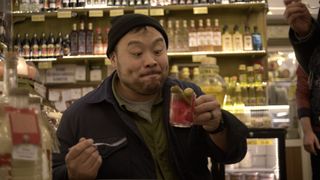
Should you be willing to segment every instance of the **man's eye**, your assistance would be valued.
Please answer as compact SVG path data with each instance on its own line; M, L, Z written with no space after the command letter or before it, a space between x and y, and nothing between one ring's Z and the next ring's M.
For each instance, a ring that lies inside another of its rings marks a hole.
M134 56L138 56L137 57L142 55L142 53L140 52L136 52L138 53L130 53Z
M161 55L163 50L162 49L160 50L156 50L154 51L155 55Z

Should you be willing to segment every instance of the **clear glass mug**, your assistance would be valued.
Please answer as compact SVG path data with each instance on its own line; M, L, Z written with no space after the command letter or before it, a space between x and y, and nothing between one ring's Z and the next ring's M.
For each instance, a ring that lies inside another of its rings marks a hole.
M304 2L307 6L309 9L318 9L320 6L320 0L304 0Z
M185 91L180 90L177 92L171 92L170 107L170 124L173 126L177 127L186 128L191 127L193 122L194 112L195 100L196 96L192 89L188 88L184 90ZM190 92L185 92L188 91Z

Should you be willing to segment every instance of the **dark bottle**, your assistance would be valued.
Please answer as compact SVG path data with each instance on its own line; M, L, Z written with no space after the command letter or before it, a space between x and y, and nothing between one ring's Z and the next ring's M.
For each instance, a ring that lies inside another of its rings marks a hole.
M52 32L51 32L49 36L47 44L48 54L48 58L52 58L55 57L55 38Z
M85 0L77 0L77 7L85 7Z
M6 35L5 26L5 22L1 17L0 20L0 42L6 43Z
M48 53L47 42L46 34L43 32L40 39L40 44L39 42L40 46L40 52L39 56L42 58L46 58L48 57Z
M30 57L30 43L29 34L27 33L26 32L25 37L23 41L23 56L25 59L29 59Z
M94 38L93 27L92 23L88 23L88 28L86 32L86 54L91 55L93 55L93 50L94 52L93 47L94 47L93 44Z
M57 9L56 6L56 0L49 0L49 10L52 11L56 10Z
M69 56L70 54L70 44L71 46L70 38L69 34L66 34L63 40L62 47L63 45L63 55L65 56Z
M82 20L80 23L80 28L78 32L78 53L79 55L83 55L86 54L86 32L84 27L84 23Z
M73 26L73 28L70 35L70 40L71 44L70 49L71 55L78 55L78 35L77 28L77 24L74 23Z
M258 27L256 26L254 26L254 32L252 34L252 42L253 50L261 50L263 49L262 44L262 37L260 33L258 31Z
M77 0L69 0L69 7L77 7Z
M65 8L69 7L69 0L62 0L62 6Z
M63 40L62 33L60 32L59 31L58 36L55 43L55 56L58 57L62 57L63 55L63 50L62 46Z
M31 57L32 59L36 59L39 58L39 46L38 37L36 33L35 32L31 41Z
M14 52L15 52L19 55L17 56L22 56L22 54L23 56L22 51L23 53L22 48L23 45L22 44L21 35L18 33L14 41Z

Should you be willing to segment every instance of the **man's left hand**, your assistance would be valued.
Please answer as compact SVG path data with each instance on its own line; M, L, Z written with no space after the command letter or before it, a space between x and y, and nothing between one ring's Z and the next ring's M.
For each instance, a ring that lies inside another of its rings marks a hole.
M202 125L205 130L211 132L209 131L213 131L218 128L222 117L221 112L220 104L219 103L214 96L208 95L203 95L198 97L195 101L195 111L194 122L192 122L196 125Z

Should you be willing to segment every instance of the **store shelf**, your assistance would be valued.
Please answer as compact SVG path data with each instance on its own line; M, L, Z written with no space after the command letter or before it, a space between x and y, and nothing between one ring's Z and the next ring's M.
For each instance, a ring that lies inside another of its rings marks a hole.
M69 8L65 8L59 9L55 11L37 12L29 12L17 11L13 11L12 14L15 17L30 17L33 15L43 15L46 17L53 17L57 16L59 12L66 12L70 11L73 13L86 13L92 10L101 10L104 12L109 12L110 10L117 9L122 9L124 12L133 11L136 9L147 9L147 10L160 8L164 10L176 11L185 10L192 10L195 8L200 7L204 7L210 9L218 9L247 10L255 10L257 11L262 10L267 8L267 4L263 1L261 2L240 3L224 4L198 4L182 5L178 5L156 6L111 6L103 5L99 6L83 7Z
M227 174L228 173L241 172L273 172L276 170L273 168L239 168L235 169L226 169Z

